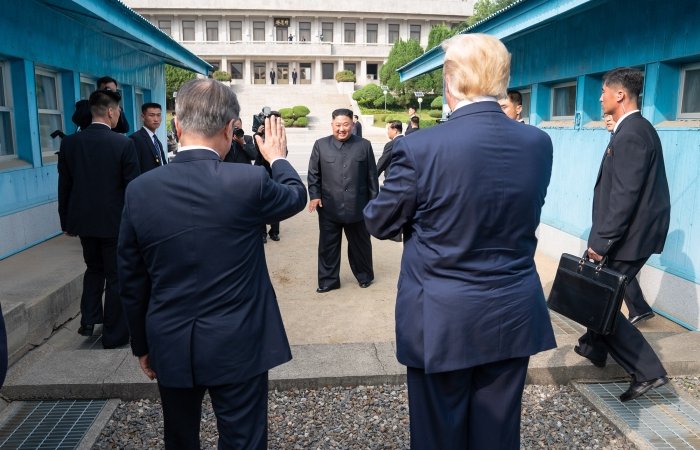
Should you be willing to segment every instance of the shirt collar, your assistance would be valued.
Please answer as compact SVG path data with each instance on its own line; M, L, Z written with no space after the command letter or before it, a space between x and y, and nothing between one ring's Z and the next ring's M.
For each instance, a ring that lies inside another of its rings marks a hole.
M476 96L469 99L462 100L458 102L453 111L453 112L462 107L475 103L479 102L488 101L498 102L497 98L492 96Z
M92 125L96 125L95 124L104 126L110 129L111 130L110 124L109 126L108 124L101 122L94 121L90 124Z
M142 128L145 130L151 139L152 141L155 134L150 130L144 126Z
M220 158L220 155L214 149L207 147L199 145L191 145L187 146L183 146L178 149L178 153L181 152L190 150L201 149L208 150L214 153Z
M634 109L636 110L630 111L622 115L618 121L617 121L613 130L613 133L616 133L619 127L623 120L632 114L641 110L638 109Z

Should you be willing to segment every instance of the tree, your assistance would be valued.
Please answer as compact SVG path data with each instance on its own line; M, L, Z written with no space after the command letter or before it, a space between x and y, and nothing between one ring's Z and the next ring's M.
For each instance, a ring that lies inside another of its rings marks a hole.
M423 50L417 41L413 40L403 41L399 39L394 44L386 62L382 67L380 73L380 79L382 84L387 85L400 105L406 106L412 103L413 96L413 92L418 89L429 75L422 75L416 79L406 81L402 83L396 70L415 59L419 57L423 54Z
M437 25L432 27L429 34L428 40L428 44L426 48L426 52L440 44L445 40L451 37L456 34L456 29L453 29L443 24L441 25Z
M496 12L508 6L517 0L478 0L474 6L474 15L467 20L467 25L470 26L486 18Z
M223 82L226 81L231 81L232 77L231 76L228 72L220 70L216 70L212 75L212 76L215 80Z
M184 83L192 79L196 78L196 74L194 72L169 65L165 65L166 89L166 100L170 106L173 102L173 93L179 90ZM170 110L174 108L169 107Z

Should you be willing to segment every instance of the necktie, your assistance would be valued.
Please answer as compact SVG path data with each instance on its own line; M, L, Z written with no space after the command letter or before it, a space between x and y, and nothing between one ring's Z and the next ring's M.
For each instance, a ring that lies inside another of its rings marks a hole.
M153 140L157 155L156 159L159 164L162 165L166 164L165 155L164 156L162 145L156 135L154 133L153 138Z

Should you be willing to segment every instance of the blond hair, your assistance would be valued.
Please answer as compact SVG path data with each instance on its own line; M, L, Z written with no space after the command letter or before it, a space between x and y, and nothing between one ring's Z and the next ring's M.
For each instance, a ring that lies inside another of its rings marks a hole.
M502 42L498 39L492 36L484 34L461 34L451 38L443 43L442 47L445 52L444 68L444 75L450 95L458 100L465 100L480 96L492 96L498 98L505 97L510 76L510 62L511 56Z

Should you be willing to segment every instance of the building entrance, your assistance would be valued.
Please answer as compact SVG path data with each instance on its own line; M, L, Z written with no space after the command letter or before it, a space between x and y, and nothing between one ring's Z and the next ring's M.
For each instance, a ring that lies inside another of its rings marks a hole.
M276 75L278 85L279 84L289 84L290 82L289 78L290 78L289 63L276 63L277 68Z
M312 84L312 74L311 63L301 63L299 73L299 84Z
M254 84L266 84L266 80L267 76L265 62L261 63L254 63L253 72Z

